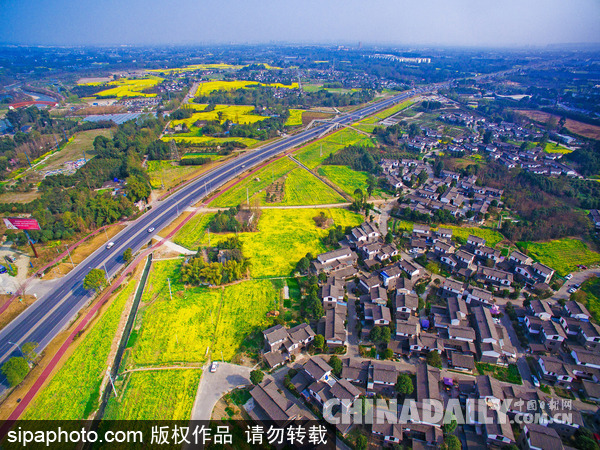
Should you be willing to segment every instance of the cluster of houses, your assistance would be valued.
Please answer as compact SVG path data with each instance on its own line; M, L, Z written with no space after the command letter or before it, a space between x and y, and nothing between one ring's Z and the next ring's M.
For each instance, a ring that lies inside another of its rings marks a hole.
M410 159L395 160L385 159L380 162L380 165L389 185L396 190L401 190L406 193L403 198L403 202L413 211L431 216L437 210L444 210L456 217L468 217L474 221L482 221L491 204L495 206L500 205L503 191L498 189L476 185L477 178L474 174L463 178L459 173L445 170L441 171L440 177L435 177L431 165L422 161ZM427 180L416 189L409 188L423 171L427 174Z
M502 256L500 251L487 245L485 239L474 235L469 235L464 245L456 246L452 239L453 233L452 229L442 228L435 230L426 225L414 224L409 246L409 253L416 255L425 255L430 259L438 261L452 274L465 279L471 279L488 286L493 289L503 289L511 287L515 281L534 289L545 291L550 289L549 284L555 272L552 268L535 261L530 257L515 249L508 257ZM456 293L462 295L465 289L455 288Z
M415 363L414 370L409 372L415 391L409 395L409 402L390 403L384 410L374 403L373 416L376 420L371 424L354 424L352 420L342 420L342 410L352 410L359 398L377 397L395 398L396 394L394 387L401 372L395 364L356 358L343 358L341 373L335 374L332 367L319 355L308 359L296 370L289 387L301 398L319 410L331 400L337 400L334 408L328 411L337 420L336 429L346 436L354 426L362 426L371 432L374 442L387 446L399 444L421 449L440 448L444 443L443 421L422 413L432 400L448 407L451 400L460 405L463 417L469 417L470 430L463 430L468 448L501 447L513 444L525 449L563 449L561 438L568 438L584 425L581 414L563 399L551 398L534 389L502 383L488 375L456 379L442 376L441 370L421 362ZM252 407L250 413L253 418L287 423L302 418L302 410L277 389L274 381L268 380L252 388ZM520 436L516 437L511 424L515 416L533 415L553 419L545 425L522 420ZM418 413L403 421L402 408L408 405ZM503 401L508 407L501 411Z
M557 301L531 300L527 308L516 308L519 320L528 332L530 352L535 355L537 373L545 383L577 391L591 401L600 402L600 326L590 321L591 315L585 306L573 300L566 301L562 307Z

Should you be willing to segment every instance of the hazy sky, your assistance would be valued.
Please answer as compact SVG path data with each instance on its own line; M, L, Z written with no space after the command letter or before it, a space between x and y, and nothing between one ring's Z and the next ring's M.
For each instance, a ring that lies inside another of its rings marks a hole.
M351 43L432 44L482 46L544 45L560 43L600 43L600 0L303 0L225 0L217 1L195 0L36 0L0 0L0 43L62 45L101 44L168 44L285 42L330 43Z

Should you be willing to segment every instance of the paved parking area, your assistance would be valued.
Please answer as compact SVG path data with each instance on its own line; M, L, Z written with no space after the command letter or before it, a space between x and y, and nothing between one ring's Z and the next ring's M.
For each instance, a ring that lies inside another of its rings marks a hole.
M216 372L212 373L209 370L210 364L204 368L202 377L198 387L191 418L193 420L210 420L211 414L214 407L217 402L224 394L237 387L250 384L250 373L253 368L228 363L218 362L218 367Z

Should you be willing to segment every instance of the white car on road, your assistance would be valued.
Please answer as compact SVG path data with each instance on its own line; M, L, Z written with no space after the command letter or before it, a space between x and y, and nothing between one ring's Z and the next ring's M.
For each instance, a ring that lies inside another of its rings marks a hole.
M567 280L571 280L573 276L570 272L569 274L565 276L566 281Z
M113 247L114 246L114 242L109 242L106 247L106 249L109 249Z
M209 371L212 373L216 372L217 368L218 368L218 364L217 362L213 362L210 367Z

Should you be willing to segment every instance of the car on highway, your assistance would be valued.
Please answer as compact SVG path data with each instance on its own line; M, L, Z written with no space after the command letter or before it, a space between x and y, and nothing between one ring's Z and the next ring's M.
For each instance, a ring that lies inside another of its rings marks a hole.
M5 255L5 257L4 257L7 262L11 263L15 263L16 261L16 260L13 256L9 255Z
M533 375L532 376L532 381L535 387L540 387L540 383L537 377Z
M109 242L106 247L106 249L109 249L113 247L114 246L114 242Z
M210 369L209 369L211 373L217 372L216 371L218 367L218 363L217 362L213 362L210 367Z
M7 268L4 266L0 265L0 274L6 273L7 272Z
M567 280L571 280L573 276L570 272L569 274L565 276L566 281Z
M152 227L147 230L149 234L150 233L153 232L155 229L156 228Z

